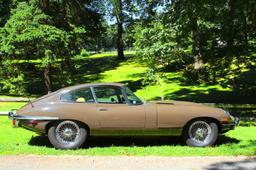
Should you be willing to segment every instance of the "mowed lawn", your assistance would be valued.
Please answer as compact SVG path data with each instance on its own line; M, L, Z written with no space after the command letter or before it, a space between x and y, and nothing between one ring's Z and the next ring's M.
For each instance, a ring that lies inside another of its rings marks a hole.
M9 111L13 109L18 109L27 103L25 102L0 102L0 111Z
M89 138L83 149L75 150L58 150L53 148L46 137L41 137L34 133L20 128L11 128L11 121L4 117L0 117L0 154L25 154L56 155L132 155L143 156L148 155L171 156L203 156L226 155L256 155L256 126L244 127L240 127L221 136L214 147L199 148L195 148L182 145L178 137L133 137L113 138L115 137ZM137 62L133 58L123 61L117 63L115 58L116 54L108 53L109 58L104 54L90 56L91 63L97 64L99 60L106 60L103 70L103 65L98 65L92 66L93 70L86 72L82 68L88 68L87 58L85 59L78 58L81 68L78 75L79 80L79 84L83 83L98 82L119 82L127 85L141 98L147 100L159 100L163 94L166 99L187 100L199 102L215 102L220 103L224 102L233 103L252 101L251 99L243 98L236 93L234 93L228 88L221 87L220 85L206 85L188 86L184 85L183 80L182 73L178 71L173 71L164 72L168 79L161 87L156 85L143 85L143 79L147 71L147 67ZM0 111L8 111L14 109L18 109L26 103L24 102L0 102ZM9 96L1 96L5 98Z
M163 95L166 100L182 100L199 102L204 103L255 103L255 96L247 97L249 96L244 96L240 93L234 92L229 88L218 85L207 85L203 84L197 85L186 85L184 82L184 78L181 71L172 69L170 68L162 71L166 78L166 79L161 86L155 85L144 84L143 81L149 68L137 60L133 51L126 51L125 54L128 60L122 61L116 60L116 53L112 52L97 54L86 57L78 57L78 59L74 60L76 67L76 72L72 76L77 78L80 81L72 83L77 84L100 82L114 82L123 83L129 87L143 100L159 100ZM23 102L0 102L0 111L8 111L12 109L18 109L26 103ZM18 96L11 96L0 94L0 98L20 97ZM54 84L58 81L59 74L53 76ZM36 96L31 97L36 99ZM21 96L25 98L27 96Z
M214 147L197 148L185 146L182 145L177 137L114 137L105 137L89 138L83 149L73 150L58 150L52 147L46 137L41 137L34 133L20 128L12 128L11 121L6 118L8 117L0 117L0 154L3 155L31 154L46 155L117 155L126 155L133 156L131 155L142 156L152 155L165 156L209 156L232 155L256 155L256 127L237 127L237 129L229 132L225 135L221 136Z
M90 74L82 72L80 73L79 77L82 77L86 80L91 80L93 81L85 82L81 81L79 84L85 83L102 82L114 82L123 83L130 87L141 99L146 100L159 100L163 94L167 100L173 99L182 100L186 100L204 102L210 102L206 100L210 100L215 101L218 99L223 99L228 100L230 99L228 94L225 94L230 92L230 89L221 87L220 85L210 85L206 86L202 85L196 86L186 86L181 83L182 76L181 72L170 72L165 74L168 78L165 83L161 86L157 85L143 85L143 79L147 71L147 66L142 65L132 58L128 59L119 63L115 66L110 65L108 69L98 73L91 72ZM18 109L22 106L26 104L26 102L0 102L0 111L9 111L13 109ZM92 59L97 60L98 58L106 60L106 65L111 60L115 60L115 53L107 53L100 55L93 55L88 58ZM14 96L5 96L0 95L0 98L10 98ZM20 97L15 95L14 98ZM231 96L232 100L235 97ZM87 58L83 60L87 61ZM81 67L87 67L82 65ZM27 96L21 96L25 98Z

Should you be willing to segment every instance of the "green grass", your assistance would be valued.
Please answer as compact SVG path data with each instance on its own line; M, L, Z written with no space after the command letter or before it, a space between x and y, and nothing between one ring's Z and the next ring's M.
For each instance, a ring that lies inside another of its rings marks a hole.
M124 83L130 87L138 96L145 100L159 100L163 95L168 100L174 99L175 100L182 100L206 103L255 103L255 96L249 96L243 93L233 92L230 88L226 88L219 85L186 85L184 82L184 78L181 71L171 67L162 69L162 73L168 78L161 86L157 85L144 85L143 83L148 67L144 64L139 63L136 59L135 53L132 51L125 51L126 59L125 61L117 60L116 56L117 56L116 52L107 52L86 56L78 56L76 60L72 60L75 69L70 70L70 73L60 74L57 70L53 73L52 77L54 81L54 87L57 89L68 84L72 85L77 84L97 82L117 82ZM38 75L33 75L31 71L31 80L28 82L31 83L31 91L36 93L44 91L44 83L42 79L38 79ZM72 81L69 77L73 77Z
M57 150L52 147L46 137L41 137L32 132L19 128L11 128L11 122L5 117L0 117L0 155L7 155L34 154L43 155L117 155L129 155L144 156L148 155L167 156L209 156L232 155L256 155L256 127L239 127L235 130L228 132L225 136L221 136L215 147L196 148L180 145L178 138L168 137L161 138L157 137L135 138L126 138L128 137L120 138L99 138L101 137L93 138L89 138L88 143L82 149L76 150Z
M117 52L115 51L111 52L107 52L96 54L91 55L88 57L86 58L99 58L112 57L116 57L117 56ZM136 53L133 51L126 51L125 50L124 55L133 55Z
M15 98L13 97L18 98L22 98L20 96L16 97L16 96L2 95L0 95L0 98Z
M27 103L25 102L0 102L0 111L9 111L13 109L18 109Z
M52 155L136 155L141 156L148 155L171 156L215 156L224 155L256 155L256 127L238 127L236 130L228 132L225 136L221 136L215 147L199 148L194 148L186 146L181 146L177 138L116 138L90 138L87 144L83 149L75 150L57 150L53 149L46 137L40 137L33 133L20 128L11 128L11 122L5 117L0 117L0 154L29 154ZM78 81L73 84L77 84L95 82L119 82L127 85L141 98L147 100L158 100L163 94L166 99L186 100L199 102L230 103L248 103L255 100L255 98L250 99L246 95L244 99L240 94L232 92L229 88L224 88L219 85L208 85L188 86L183 84L183 80L182 73L178 71L168 71L162 72L167 76L167 80L162 86L144 85L142 82L148 67L137 62L131 57L125 61L117 61L115 52L104 53L97 54L75 60L76 64L76 76ZM14 109L18 109L27 102L0 102L0 111L8 111ZM125 56L132 56L135 52L125 52ZM6 98L12 96L2 95L0 98ZM56 82L59 75L54 75Z
M101 60L106 59L105 63L101 66L109 68L104 70L104 69L100 72L93 72L89 74L82 74L84 80L93 80L89 82L118 82L123 83L127 85L141 98L145 100L159 100L163 96L170 101L170 99L187 100L201 102L218 102L220 103L224 101L233 100L238 99L233 96L233 94L229 88L225 88L219 85L204 85L190 86L184 85L181 71L170 71L164 73L167 79L162 86L156 85L144 85L143 80L145 77L148 67L137 62L132 56L128 60L113 64L111 61L116 60L116 58L112 58L111 60L105 58L101 58ZM108 54L95 54L99 56L91 58L98 58ZM97 63L97 61L94 62ZM109 65L112 64L112 66Z
M125 54L128 59L124 61L118 61L116 58L116 52L109 52L98 54L92 55L83 59L76 61L74 61L77 66L76 71L73 76L77 79L77 82L73 82L73 84L78 84L96 82L118 82L123 83L129 86L141 99L148 100L159 100L163 95L166 100L182 100L199 102L206 103L248 103L255 102L255 98L250 98L247 96L239 93L233 92L229 88L225 88L219 85L205 85L189 86L184 84L183 81L182 72L178 71L168 70L163 71L167 79L162 86L156 85L145 85L142 83L148 68L148 67L144 65L137 62L134 58L134 51L126 51ZM16 109L20 107L26 103L22 102L0 102L0 111L7 111L12 109ZM54 75L53 78L56 82L60 81L58 79L59 75ZM1 95L0 98L11 97L7 95ZM60 79L65 79L64 77Z

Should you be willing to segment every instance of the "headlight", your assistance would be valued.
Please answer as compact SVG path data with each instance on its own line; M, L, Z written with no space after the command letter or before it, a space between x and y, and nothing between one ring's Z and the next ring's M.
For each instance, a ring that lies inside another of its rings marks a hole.
M225 110L222 110L227 114L225 115L231 116L230 112L229 112Z
M233 120L235 120L235 118L231 115L229 111L223 110L227 116L228 116Z

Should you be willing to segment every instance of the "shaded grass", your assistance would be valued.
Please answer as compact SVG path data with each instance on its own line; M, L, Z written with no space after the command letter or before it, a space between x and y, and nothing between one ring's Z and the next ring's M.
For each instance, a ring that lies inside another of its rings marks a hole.
M166 82L162 86L156 85L145 85L142 83L148 68L148 67L138 62L131 56L124 61L120 61L116 59L116 52L105 53L92 55L82 60L74 61L74 65L75 69L71 70L72 80L70 85L97 82L116 82L123 83L130 87L139 97L145 100L159 100L163 95L168 100L181 100L208 103L256 103L255 96L251 97L246 96L246 94L242 94L231 91L231 89L223 87L219 85L207 85L187 86L183 84L182 72L170 69L163 71L167 78ZM54 74L53 77L55 87L59 88L67 86L63 81L67 81L69 76L64 75ZM26 103L19 103L12 102L4 103L0 102L0 111L6 111L17 108ZM34 79L31 75L32 82L29 88L38 92L43 82L34 84ZM132 52L126 52L126 55L134 53ZM248 111L249 114L255 111Z
M0 117L0 154L10 155L25 154L52 155L124 155L129 155L144 156L148 155L167 156L209 156L232 155L256 155L256 127L238 127L236 130L228 132L225 136L220 136L215 147L197 148L185 146L182 146L178 137L124 137L120 138L116 137L97 137L89 138L84 148L76 150L58 150L53 148L46 137L37 136L35 133L19 128L11 128L11 122L5 117Z
M250 95L233 91L229 88L225 88L219 85L207 85L203 84L199 85L191 86L184 84L184 78L181 71L177 70L174 65L162 69L162 73L167 77L167 79L162 86L156 85L146 85L142 83L148 68L145 64L140 63L137 61L133 51L125 51L126 61L118 60L116 52L109 52L87 56L78 56L78 58L72 61L68 67L60 61L60 68L54 68L52 78L54 80L53 84L54 90L71 85L98 82L119 82L128 85L137 95L145 100L159 100L163 96L169 100L173 99L178 100L192 101L206 103L245 103L256 104L256 96L253 94ZM27 91L32 94L43 94L45 90L42 73L34 70L37 69L32 65L24 65L26 82L29 84Z

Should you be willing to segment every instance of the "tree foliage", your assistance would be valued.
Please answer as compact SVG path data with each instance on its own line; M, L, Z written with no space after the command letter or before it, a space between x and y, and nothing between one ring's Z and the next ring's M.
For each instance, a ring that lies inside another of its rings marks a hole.
M88 51L100 52L106 50L118 49L118 59L124 59L124 49L136 49L138 59L148 65L149 69L147 78L148 82L162 84L165 80L165 72L171 67L183 72L185 83L190 84L213 84L217 83L238 90L256 90L256 52L256 4L255 0L246 0L242 1L234 0L142 0L77 0L73 1L63 0L1 0L0 5L0 90L5 89L7 93L23 93L28 92L30 79L28 71L31 67L38 72L38 78L43 79L47 91L54 89L54 82L51 75L52 71L60 70L60 74L65 75L66 82L71 85L73 76L69 74L75 66L71 58L82 58L88 55Z
M243 82L245 75L256 76L255 69L255 44L256 40L255 27L256 23L255 16L256 5L255 1L250 0L242 1L229 0L221 1L206 1L184 0L169 1L166 5L167 10L150 22L151 25L158 25L136 30L137 34L135 45L139 55L143 58L149 61L150 65L156 66L163 63L168 63L173 59L176 61L182 60L186 61L185 67L183 71L188 83L219 83L224 86L228 86L238 90L250 86L255 85L255 81L247 82ZM179 55L174 55L178 52Z
M52 91L51 68L58 64L58 59L63 59L63 57L69 54L71 40L75 40L76 35L85 33L85 29L77 27L70 31L66 31L55 26L54 26L52 18L44 13L39 7L37 1L32 1L28 2L19 2L16 8L12 10L10 18L1 30L1 45L0 49L2 53L2 58L1 66L6 69L1 73L3 88L6 89L10 89L10 92L23 93L25 86L23 79L23 74L19 68L19 64L27 60L36 60L35 67L37 67L39 71L43 71L45 83L48 92Z

